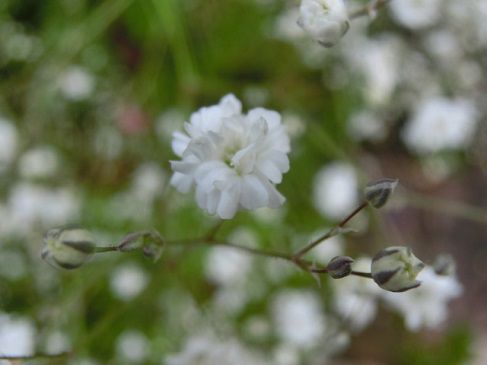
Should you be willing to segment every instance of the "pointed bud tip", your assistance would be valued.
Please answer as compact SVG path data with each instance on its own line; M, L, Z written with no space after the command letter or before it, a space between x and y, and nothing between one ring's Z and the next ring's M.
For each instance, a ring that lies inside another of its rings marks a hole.
M371 182L365 187L364 191L364 195L367 202L375 208L380 208L384 206L387 202L394 191L399 181L398 179L393 179L387 178Z

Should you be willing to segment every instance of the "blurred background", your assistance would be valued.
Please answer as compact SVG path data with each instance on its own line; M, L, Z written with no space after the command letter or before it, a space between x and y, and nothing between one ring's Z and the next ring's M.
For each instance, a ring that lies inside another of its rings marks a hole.
M486 82L487 0L393 0L375 14L352 20L350 30L336 47L326 49L313 42L296 24L300 2L281 0L43 0L2 0L0 10L0 355L62 354L56 358L37 358L15 363L50 364L233 364L321 365L366 364L487 364L487 276L484 272L487 255L487 197L485 193L487 165ZM172 135L199 107L216 104L227 93L235 93L247 110L259 106L279 111L292 141L291 168L278 188L288 201L281 209L242 212L222 226L217 237L242 245L292 252L333 225L360 203L360 191L369 180L386 177L398 178L401 184L385 209L364 211L350 223L358 232L334 238L307 255L324 266L335 255L348 253L367 269L368 257L386 246L407 245L429 265L442 253L450 253L458 263L456 276L432 278L431 285L403 294L382 293L370 280L357 278L317 281L286 262L248 255L225 247L167 246L161 259L154 264L137 253L104 253L77 270L61 271L40 260L43 234L51 228L74 223L92 231L100 245L116 244L126 233L155 228L168 240L202 237L218 222L197 207L192 194L182 195L169 185ZM346 1L350 10L364 7L366 1Z

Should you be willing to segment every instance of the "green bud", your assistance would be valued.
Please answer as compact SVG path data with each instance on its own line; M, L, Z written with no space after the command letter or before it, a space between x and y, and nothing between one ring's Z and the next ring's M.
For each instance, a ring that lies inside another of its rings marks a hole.
M326 268L328 273L332 278L337 279L345 277L351 274L352 270L351 264L355 261L351 257L345 256L337 256L331 259Z
M422 283L415 279L420 271L425 267L424 263L417 258L408 247L396 246L387 248L377 253L372 260L371 269L372 278L380 287L386 290L394 292L402 292L417 287Z
M52 266L65 269L74 269L80 267L94 255L96 245L90 232L86 230L77 228L68 229L60 228L48 230L44 237L44 245L41 253L41 257Z
M398 179L382 179L370 183L365 187L364 192L365 198L367 202L371 205L376 208L380 208L385 205L392 194L394 190L398 183Z

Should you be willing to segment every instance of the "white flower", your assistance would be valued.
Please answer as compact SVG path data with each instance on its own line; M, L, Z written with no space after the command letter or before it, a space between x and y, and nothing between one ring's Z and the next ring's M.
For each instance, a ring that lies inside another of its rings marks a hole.
M412 331L418 331L423 327L432 329L437 328L447 319L447 304L450 300L459 296L462 291L462 287L455 277L438 275L434 271L432 267L427 267L418 275L418 279L422 282L421 286L413 290L402 293L393 293L384 291L382 294L386 302L394 309L404 316L406 327Z
M364 140L374 142L379 142L385 139L387 132L384 121L381 117L377 115L373 112L368 110L362 110L352 115L348 121L348 132L351 137L355 140L360 141Z
M0 314L0 354L3 354L13 356L21 356L30 355L34 352L35 334L35 329L33 323L29 319L18 317L9 316L8 314Z
M319 212L328 217L336 219L342 218L353 210L358 201L358 185L356 173L353 167L347 163L336 162L328 165L321 169L316 175L314 183L314 203Z
M210 250L207 261L206 268L206 276L213 282L225 286L231 286L240 283L246 279L247 275L251 268L252 260L251 256L249 254L241 252L229 247L215 247Z
M122 333L117 339L116 345L117 351L117 355L121 358L132 363L137 363L142 362L147 357L149 350L149 342L146 336L142 333L138 331L134 330L127 330Z
M363 78L362 90L364 98L373 105L384 105L390 100L398 84L401 71L400 61L403 46L400 39L389 34L373 39L358 37L354 41L352 38L348 45L343 49L346 59L350 64Z
M395 0L390 2L389 6L396 21L406 27L413 29L424 28L435 24L440 17L440 6L443 0Z
M477 121L477 111L473 104L468 100L460 98L454 99L450 99L439 97L434 97L425 100L419 105L411 119L402 131L401 137L409 149L419 154L426 154L448 149L461 149L466 147L470 143L475 132Z
M177 354L166 356L166 365L246 365L250 364L255 365L263 365L267 363L236 340L231 338L217 338L211 334L193 335L187 340L183 350Z
M14 186L9 195L4 214L3 220L5 224L0 227L0 232L8 234L26 235L32 229L39 225L47 227L67 224L78 216L81 206L79 194L67 188L49 189L40 185L21 182Z
M121 266L115 269L112 273L110 283L113 294L120 299L126 301L133 299L143 291L147 285L149 280L146 273L138 266L134 264L126 264L128 265Z
M266 206L277 209L286 199L276 190L275 185L281 182L283 173L289 170L289 161L287 155L290 149L289 139L282 124L279 113L262 108L251 109L245 116L241 111L241 103L235 96L230 94L221 99L219 104L202 108L191 115L190 122L185 124L185 133L175 132L172 145L175 153L183 159L179 161L171 161L172 168L175 172L170 183L182 192L188 192L195 184L196 192L196 201L201 208L224 219L231 219L239 209L255 209Z
M88 98L93 91L95 86L95 80L92 74L87 71L83 68L78 66L70 66L61 76L59 82L60 87L61 91L66 98L75 101L79 101Z
M42 146L26 151L21 157L19 163L19 171L22 176L26 178L44 178L53 176L57 171L59 167L59 157L57 152L50 146Z
M355 276L351 276L336 280L331 281L334 289L333 307L336 312L350 327L354 331L361 331L376 317L377 309L377 301L381 290L376 286L372 280ZM370 268L371 259L363 257L356 260L352 265L353 269L356 271L368 272Z
M322 304L319 298L314 293L303 290L289 290L280 292L274 299L272 305L272 312L278 335L282 340L290 345L300 348L310 348L320 343L325 332L325 317L321 309Z
M298 20L298 24L314 39L324 46L328 47L337 43L349 28L349 20L346 8L343 0L302 0L300 7L300 16Z

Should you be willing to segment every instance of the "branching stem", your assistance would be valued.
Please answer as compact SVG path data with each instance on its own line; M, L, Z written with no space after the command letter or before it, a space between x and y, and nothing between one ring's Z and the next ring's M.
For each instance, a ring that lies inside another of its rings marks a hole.
M359 206L351 213L346 217L337 225L332 228L327 232L311 242L301 249L292 256L296 259L299 259L305 254L315 247L323 241L332 237L340 233L340 229L344 228L347 223L363 209L369 204L366 202L364 202Z

